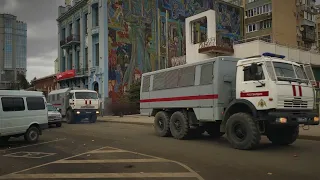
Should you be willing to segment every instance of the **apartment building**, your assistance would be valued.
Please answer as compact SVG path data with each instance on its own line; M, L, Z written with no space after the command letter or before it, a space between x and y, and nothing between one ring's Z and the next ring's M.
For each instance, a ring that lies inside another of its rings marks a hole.
M318 11L315 5L315 0L246 0L243 1L243 6L245 10L245 39L259 37L268 41L293 47L297 47L304 48L308 50L316 48L316 18L315 18Z
M10 87L12 83L16 83L18 73L19 74L26 74L27 67L27 24L23 22L17 20L16 16L9 14L0 14L0 89L6 89Z

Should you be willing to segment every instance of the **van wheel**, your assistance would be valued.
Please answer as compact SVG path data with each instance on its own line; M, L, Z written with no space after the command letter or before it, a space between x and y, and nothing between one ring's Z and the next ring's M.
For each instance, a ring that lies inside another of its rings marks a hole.
M260 142L261 136L260 132L256 123L251 115L244 113L236 113L231 116L228 120L226 126L226 132L228 141L230 142L233 147L233 148L237 149L246 150L255 148Z
M66 121L69 125L70 124L74 123L74 115L72 111L70 110L68 110L66 116Z
M31 143L35 143L37 142L39 138L40 132L38 128L34 126L31 126L27 131L24 136L24 138L27 142Z
M171 116L170 121L170 130L173 137L180 140L189 138L191 132L190 130L189 123L187 117L184 115L185 114L179 111L177 111Z
M170 130L169 123L170 119L169 118L169 114L167 112L163 111L159 111L155 116L154 121L154 128L157 135L161 137L166 137L171 135Z
M58 123L56 123L56 127L61 127L62 125L62 123L60 122Z

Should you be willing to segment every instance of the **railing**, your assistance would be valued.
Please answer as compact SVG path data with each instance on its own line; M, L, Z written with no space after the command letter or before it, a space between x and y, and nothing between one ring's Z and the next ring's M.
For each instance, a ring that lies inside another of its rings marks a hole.
M89 69L90 68L80 68L76 69L76 75L88 75Z
M80 41L80 36L78 35L69 35L67 38L67 43L74 41Z
M202 41L199 45L199 49L210 47L217 46L215 47L228 48L233 49L233 42L230 38L229 40L228 38L229 42L224 41L222 38L210 37L212 38L208 38L207 41L203 42Z
M66 44L66 40L60 40L60 46L62 46Z

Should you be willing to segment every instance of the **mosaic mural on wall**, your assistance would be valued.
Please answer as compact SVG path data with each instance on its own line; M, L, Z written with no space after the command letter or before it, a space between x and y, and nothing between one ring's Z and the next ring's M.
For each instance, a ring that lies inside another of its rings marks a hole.
M215 9L217 14L217 31L224 40L225 43L230 43L232 39L238 39L241 35L241 13L240 8L236 8L214 0L108 0L108 4L109 50L109 96L115 102L131 84L140 79L142 73L156 70L172 66L171 61L172 58L185 55L185 35L184 22L185 18L200 13L209 9Z

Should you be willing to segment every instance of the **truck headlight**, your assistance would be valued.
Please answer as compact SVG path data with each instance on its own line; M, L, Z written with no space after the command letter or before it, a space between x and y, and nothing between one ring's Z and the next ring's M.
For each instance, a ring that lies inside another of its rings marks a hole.
M77 111L76 114L80 114L80 111Z
M96 111L96 114L99 114L99 111Z
M282 118L278 118L277 117L276 122L281 123L287 123L287 118L281 117Z

